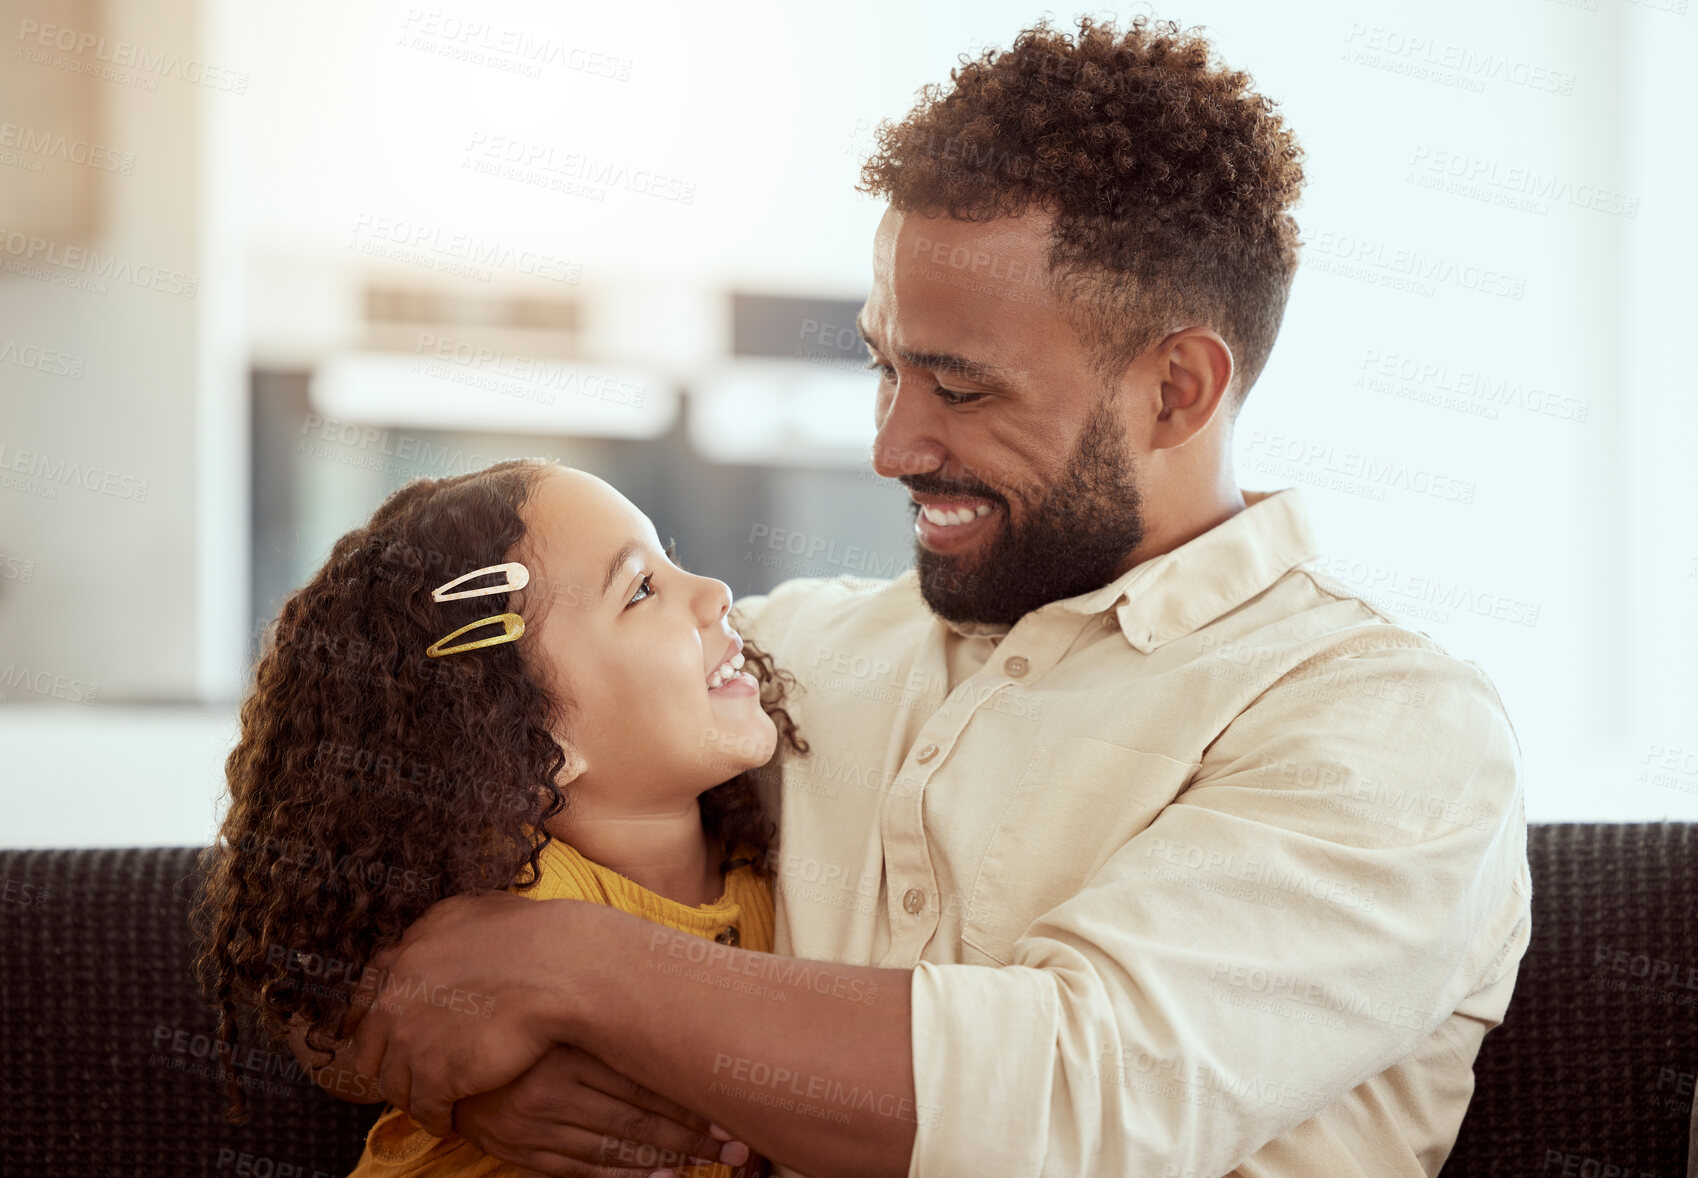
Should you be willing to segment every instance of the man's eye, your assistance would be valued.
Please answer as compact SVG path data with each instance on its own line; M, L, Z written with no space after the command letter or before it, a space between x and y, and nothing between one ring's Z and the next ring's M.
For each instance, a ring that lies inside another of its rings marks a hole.
M938 385L937 392L947 405L960 405L967 404L982 398L987 395L980 393L963 393L948 389Z
M987 394L959 392L937 385L936 390L940 397L948 405L954 406L972 403L987 396ZM871 358L863 367L868 370L879 372L882 381L894 380L896 375L893 366Z
M650 596L654 595L651 585L653 573L645 574L640 582L637 590L627 607Z

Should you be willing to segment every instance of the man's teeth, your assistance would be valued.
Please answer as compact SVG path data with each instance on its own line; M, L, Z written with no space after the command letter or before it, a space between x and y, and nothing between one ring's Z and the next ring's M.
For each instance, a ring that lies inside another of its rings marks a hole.
M708 682L710 689L716 689L734 677L746 661L742 653L737 653L724 663L710 675Z
M975 508L964 507L950 511L944 510L930 506L921 506L921 512L932 523L941 526L955 526L989 514L993 509L992 505L981 503Z

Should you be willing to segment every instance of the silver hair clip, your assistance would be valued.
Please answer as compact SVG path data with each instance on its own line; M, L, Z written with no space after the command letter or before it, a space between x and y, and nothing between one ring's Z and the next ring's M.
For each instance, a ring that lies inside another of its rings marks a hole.
M432 599L438 602L492 594L524 588L529 582L529 570L520 562L506 562L474 570L455 578L432 590ZM494 585L450 593L446 591L472 578L497 571L505 573L505 580Z

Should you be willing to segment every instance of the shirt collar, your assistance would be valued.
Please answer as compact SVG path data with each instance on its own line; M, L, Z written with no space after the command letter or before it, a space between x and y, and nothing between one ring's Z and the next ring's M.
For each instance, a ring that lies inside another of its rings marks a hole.
M1041 609L1095 615L1114 609L1120 629L1131 645L1146 653L1174 638L1188 634L1262 592L1292 568L1319 555L1300 487L1290 487L1272 491L1242 491L1246 506L1224 522L1172 550L1140 563L1103 587L1044 605ZM963 637L1000 636L1010 631L1008 625L938 620Z

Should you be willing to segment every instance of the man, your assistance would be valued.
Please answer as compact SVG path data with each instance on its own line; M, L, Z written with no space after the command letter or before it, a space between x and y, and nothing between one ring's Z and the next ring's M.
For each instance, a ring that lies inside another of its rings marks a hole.
M421 1001L385 1003L360 1020L350 1060L430 1128L447 1131L452 1101L508 1084L515 1103L553 1090L526 1070L555 1043L573 1044L661 1098L709 1118L792 1175L1434 1176L1450 1149L1472 1090L1471 1065L1484 1034L1502 1019L1529 935L1529 883L1516 737L1487 676L1305 565L1317 552L1298 490L1240 492L1231 469L1231 424L1273 347L1295 265L1301 149L1243 75L1211 65L1206 43L1139 19L1123 34L1084 19L1075 38L1041 25L966 67L882 137L862 184L891 202L874 238L874 283L859 323L880 375L873 468L909 488L916 514L917 567L892 582L801 579L737 606L732 621L803 681L792 710L811 753L784 761L763 799L779 820L777 957L706 944L604 908L495 895L439 904L382 963L404 977L494 996L494 1019L473 1021ZM542 1164L478 1115L453 1122L494 1152ZM556 1173L636 1174L635 1156L603 1149L598 1169L557 1164Z

